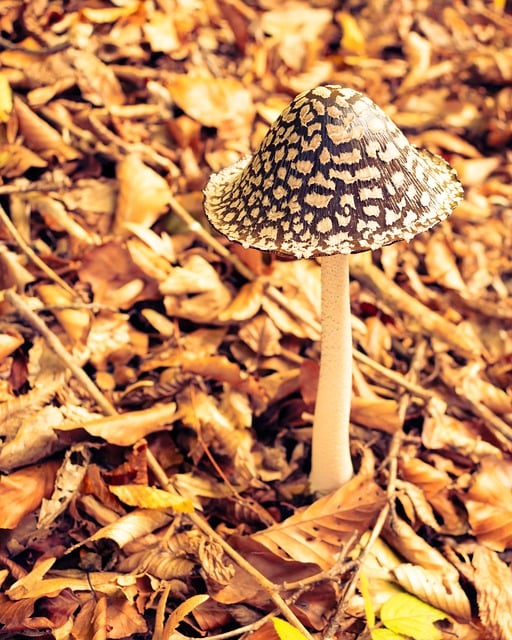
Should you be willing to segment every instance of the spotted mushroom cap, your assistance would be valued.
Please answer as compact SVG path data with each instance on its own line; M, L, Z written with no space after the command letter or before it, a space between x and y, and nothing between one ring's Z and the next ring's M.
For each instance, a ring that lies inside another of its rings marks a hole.
M305 92L294 99L269 130L256 152L212 176L205 189L205 212L212 225L229 239L247 246L302 258L372 250L402 239L408 240L446 218L462 199L463 191L455 172L444 159L412 145L385 113L369 98L354 90L328 84Z

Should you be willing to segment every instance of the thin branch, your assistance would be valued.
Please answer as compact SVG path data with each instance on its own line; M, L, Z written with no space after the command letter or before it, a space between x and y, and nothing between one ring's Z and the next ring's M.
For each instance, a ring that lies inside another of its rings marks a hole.
M4 294L5 299L16 308L18 312L26 322L43 337L49 346L91 396L106 415L116 415L117 411L91 379L85 372L76 362L56 335L52 332L41 318L32 310L28 306L20 296L11 290L6 290Z
M52 280L73 296L73 298L76 298L76 292L41 259L26 242L10 219L4 209L0 205L0 219L10 233L14 240L29 259L29 260Z

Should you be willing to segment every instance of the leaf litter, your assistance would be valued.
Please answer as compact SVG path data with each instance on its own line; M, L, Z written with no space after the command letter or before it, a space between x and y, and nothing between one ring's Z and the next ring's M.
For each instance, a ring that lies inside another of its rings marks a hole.
M510 181L512 20L504 2L428 3L299 1L172 0L158 3L5 3L0 13L1 328L0 637L181 639L199 637L277 638L294 637L286 622L305 638L368 638L371 631L358 574L367 575L374 619L386 620L387 612L414 628L415 612L395 596L404 592L440 611L434 637L512 639L512 474ZM465 199L447 222L413 240L354 257L351 267L354 356L352 452L358 473L347 485L316 501L308 492L309 454L319 355L319 265L314 261L286 261L229 245L212 233L204 218L201 192L209 176L255 148L272 122L297 93L323 83L338 83L369 94L415 143L449 159L465 187Z

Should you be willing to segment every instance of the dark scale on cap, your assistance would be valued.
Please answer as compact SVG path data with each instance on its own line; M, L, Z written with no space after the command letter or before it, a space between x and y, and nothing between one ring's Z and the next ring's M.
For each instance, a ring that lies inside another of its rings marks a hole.
M367 97L351 89L328 84L298 95L272 126L256 152L212 176L205 190L205 211L212 225L229 239L248 246L302 258L375 249L402 239L408 240L447 217L462 199L463 192L454 170L440 157L414 147L384 112Z

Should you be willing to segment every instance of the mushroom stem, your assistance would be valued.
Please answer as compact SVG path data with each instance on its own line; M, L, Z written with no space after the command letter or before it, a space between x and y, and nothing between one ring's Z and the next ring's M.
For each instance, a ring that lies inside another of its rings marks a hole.
M349 256L344 254L321 257L321 304L322 330L319 379L314 418L312 441L312 467L310 479L311 491L320 494L325 494L338 488L347 482L353 475L353 468L350 454L349 432L350 405L352 385L352 353L351 320L349 286Z

